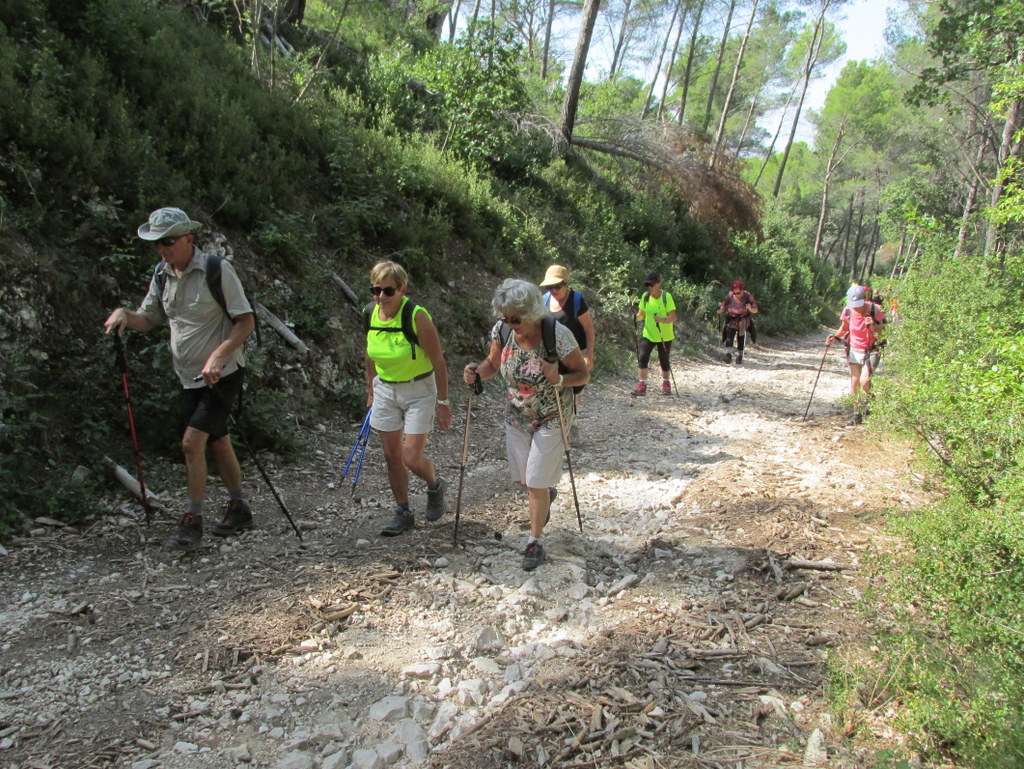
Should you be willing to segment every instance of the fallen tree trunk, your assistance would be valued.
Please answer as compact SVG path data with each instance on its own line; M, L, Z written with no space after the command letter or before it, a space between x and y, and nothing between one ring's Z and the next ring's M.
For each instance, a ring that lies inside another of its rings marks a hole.
M254 308L258 316L276 330L289 344L297 349L305 355L310 354L310 349L290 330L286 324L274 315L264 306L258 302L253 302Z
M105 462L111 466L115 478L124 486L142 503L143 497L140 485L136 479L125 469L108 457L104 457ZM150 507L163 513L167 513L168 509L164 502L159 499L157 495L150 491L147 491L146 498Z
M813 561L797 559L791 559L783 565L784 570L802 569L828 571L858 570L859 566L852 564L842 564L829 561Z

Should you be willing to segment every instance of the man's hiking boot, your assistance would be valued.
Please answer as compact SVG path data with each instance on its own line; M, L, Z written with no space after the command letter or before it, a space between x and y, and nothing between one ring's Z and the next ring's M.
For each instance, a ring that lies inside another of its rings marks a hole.
M181 519L176 533L164 541L164 546L169 549L186 551L195 548L202 541L203 527L202 517L194 513L186 512Z
M733 356L731 352L727 352L724 357L724 360L726 364L732 364L733 358Z
M532 571L544 562L546 558L543 548L539 542L528 543L525 549L522 567L524 571Z
M742 364L743 362L743 352L738 352L736 358L736 363L738 364Z
M671 395L671 388L670 384L668 380L663 380L661 390L663 395Z
M640 396L646 396L646 381L639 381L632 392L633 397Z
M397 536L414 527L415 522L413 513L405 511L399 506L395 511L393 520L381 530L381 536L388 537L392 537Z
M211 533L216 536L223 537L228 537L241 531L251 529L253 525L253 517L248 504L243 500L230 500L226 507L223 520L212 528Z
M428 486L427 491L427 502L425 510L425 516L428 521L435 521L441 518L446 512L445 498L446 482L439 474L436 478L436 488L432 489Z

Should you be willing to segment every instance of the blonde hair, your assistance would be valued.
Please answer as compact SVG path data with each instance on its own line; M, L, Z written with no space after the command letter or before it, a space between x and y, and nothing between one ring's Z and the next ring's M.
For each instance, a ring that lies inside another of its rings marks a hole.
M381 280L390 278L395 283L396 288L400 289L408 285L409 280L408 275L404 268L396 262L388 260L377 263L372 269L370 275L371 284L375 285L379 285Z

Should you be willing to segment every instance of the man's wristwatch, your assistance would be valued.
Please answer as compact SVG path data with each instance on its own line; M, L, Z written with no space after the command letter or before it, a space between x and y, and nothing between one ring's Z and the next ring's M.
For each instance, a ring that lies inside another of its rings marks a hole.
M448 406L450 405L450 401L446 398L447 399L440 399L436 400L436 405L441 406Z

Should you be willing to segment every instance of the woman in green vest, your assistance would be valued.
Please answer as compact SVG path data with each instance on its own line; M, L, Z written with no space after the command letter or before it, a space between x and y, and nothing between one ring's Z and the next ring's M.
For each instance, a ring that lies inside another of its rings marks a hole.
M646 277L644 283L646 291L640 300L636 321L643 321L643 329L638 340L638 382L633 391L633 396L645 396L647 391L647 380L649 360L653 350L657 349L662 375L662 394L671 395L670 376L670 351L671 343L674 338L674 323L676 319L676 308L671 294L663 290L659 273L653 270Z
M382 529L381 536L396 536L415 526L415 518L409 503L409 470L427 483L426 519L431 521L438 520L446 511L444 497L446 483L423 452L435 418L440 428L447 429L451 424L446 363L437 331L428 312L414 303L406 311L408 276L404 268L391 260L376 264L370 274L373 301L367 326L365 368L368 393L367 406L372 408L370 425L381 437L390 486L397 504L392 521Z

